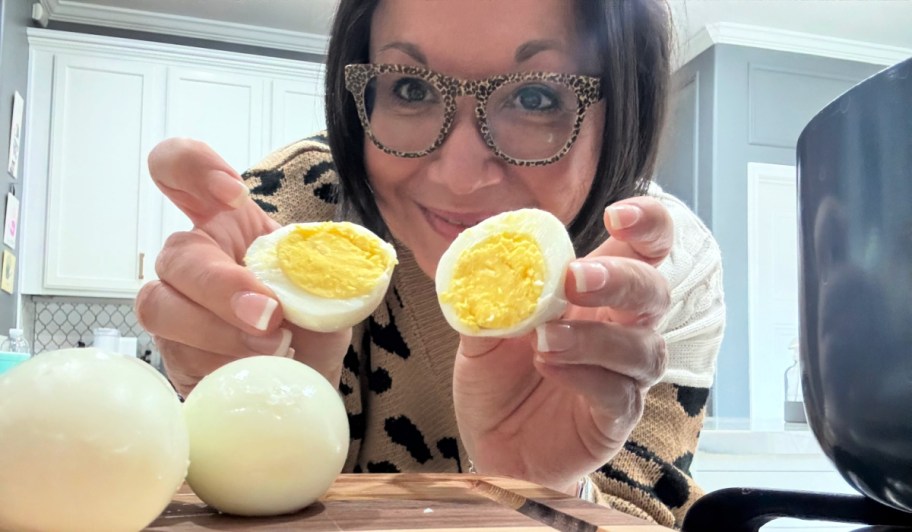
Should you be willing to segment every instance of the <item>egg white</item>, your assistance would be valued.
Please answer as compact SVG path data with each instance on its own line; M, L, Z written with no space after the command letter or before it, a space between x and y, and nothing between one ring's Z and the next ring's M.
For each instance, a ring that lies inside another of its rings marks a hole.
M351 298L328 298L313 294L299 287L290 280L281 269L276 248L279 242L298 227L318 225L320 223L301 223L285 225L269 234L258 237L249 247L244 260L246 266L259 280L273 291L278 298L285 318L292 323L300 327L317 332L331 332L351 327L368 317L376 308L382 300L387 290L396 261L396 253L394 247L369 230L359 225L341 221L357 233L376 240L380 247L390 258L386 270L382 273L369 293ZM345 268L344 264L340 263L339 268Z
M567 267L576 257L572 242L562 222L549 212L537 209L520 209L499 214L461 232L440 258L435 275L435 282L438 299L444 316L452 328L464 335L483 337L513 337L525 335L539 325L559 317L563 314L567 304L564 286ZM476 330L460 320L452 304L440 301L440 295L448 291L459 258L462 253L491 236L506 232L528 234L540 247L544 263L542 292L535 309L530 316L514 325L506 328L483 328Z
M247 516L266 516L287 514L308 506L325 493L342 470L350 444L348 418L338 390L317 371L302 363L286 358L270 356L253 356L239 359L225 365L203 378L186 399L184 410L189 437L190 464L187 482L200 499L223 513Z
M0 433L3 443L0 464L0 530L50 530L62 532L142 530L163 511L185 479L188 469L190 443L180 401L171 384L156 370L135 357L112 353L89 347L45 351L0 376Z

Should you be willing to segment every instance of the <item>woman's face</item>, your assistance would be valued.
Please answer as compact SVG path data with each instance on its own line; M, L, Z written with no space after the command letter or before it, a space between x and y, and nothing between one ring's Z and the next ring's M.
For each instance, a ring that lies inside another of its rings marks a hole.
M581 208L591 185L601 147L604 109L601 102L589 108L578 138L569 153L555 163L536 167L521 167L504 162L487 147L476 125L473 97L459 97L456 118L445 143L430 154L416 158L402 158L385 153L365 140L366 166L380 212L394 237L410 249L424 272L433 278L439 258L461 230L497 213L529 206L549 211L568 224ZM536 71L584 74L582 46L576 36L574 14L569 0L383 0L373 15L370 46L370 62L419 66L464 80L517 72Z

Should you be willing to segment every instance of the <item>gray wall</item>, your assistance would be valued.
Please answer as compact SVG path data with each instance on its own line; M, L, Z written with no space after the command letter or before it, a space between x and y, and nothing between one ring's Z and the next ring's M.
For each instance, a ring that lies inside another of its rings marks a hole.
M11 184L15 184L17 197L22 198L22 179L24 167L24 157L20 147L18 179L14 180L7 170L8 164L10 128L14 93L17 90L24 99L27 95L28 48L25 28L31 23L31 3L23 0L0 0L0 226L5 215L6 205L6 194ZM9 328L16 325L17 315L16 297L0 290L0 334L6 335ZM27 132L24 128L21 134L22 146ZM1 248L7 248L0 243Z
M722 249L727 310L727 327L718 362L717 380L712 399L714 416L749 417L748 337L747 162L794 165L796 139L806 123L831 100L861 80L884 68L883 66L791 53L729 45L716 45L680 69L675 75L675 93L670 114L672 122L665 144L666 153L656 181L689 204L713 231Z

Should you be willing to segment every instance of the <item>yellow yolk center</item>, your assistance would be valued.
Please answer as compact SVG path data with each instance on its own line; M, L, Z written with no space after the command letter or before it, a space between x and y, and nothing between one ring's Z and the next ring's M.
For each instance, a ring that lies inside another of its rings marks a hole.
M440 296L442 302L451 304L459 320L475 330L482 329L506 328L517 324L532 315L536 308L543 289L544 269L544 258L541 250L535 239L526 234L505 232L490 236L460 254L448 290Z
M376 285L378 280L390 265L391 258L375 239L357 232L346 223L327 222L313 226L296 228L277 243L276 250L280 268L289 279L300 288L315 295L326 298L341 299L367 295Z

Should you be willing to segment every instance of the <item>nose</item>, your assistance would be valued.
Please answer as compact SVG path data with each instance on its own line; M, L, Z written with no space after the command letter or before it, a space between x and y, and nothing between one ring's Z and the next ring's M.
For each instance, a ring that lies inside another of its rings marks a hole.
M480 133L474 111L472 98L460 98L456 116L448 136L442 145L429 155L430 161L427 174L429 179L444 186L454 195L467 195L500 182L503 178L503 162L488 147Z

